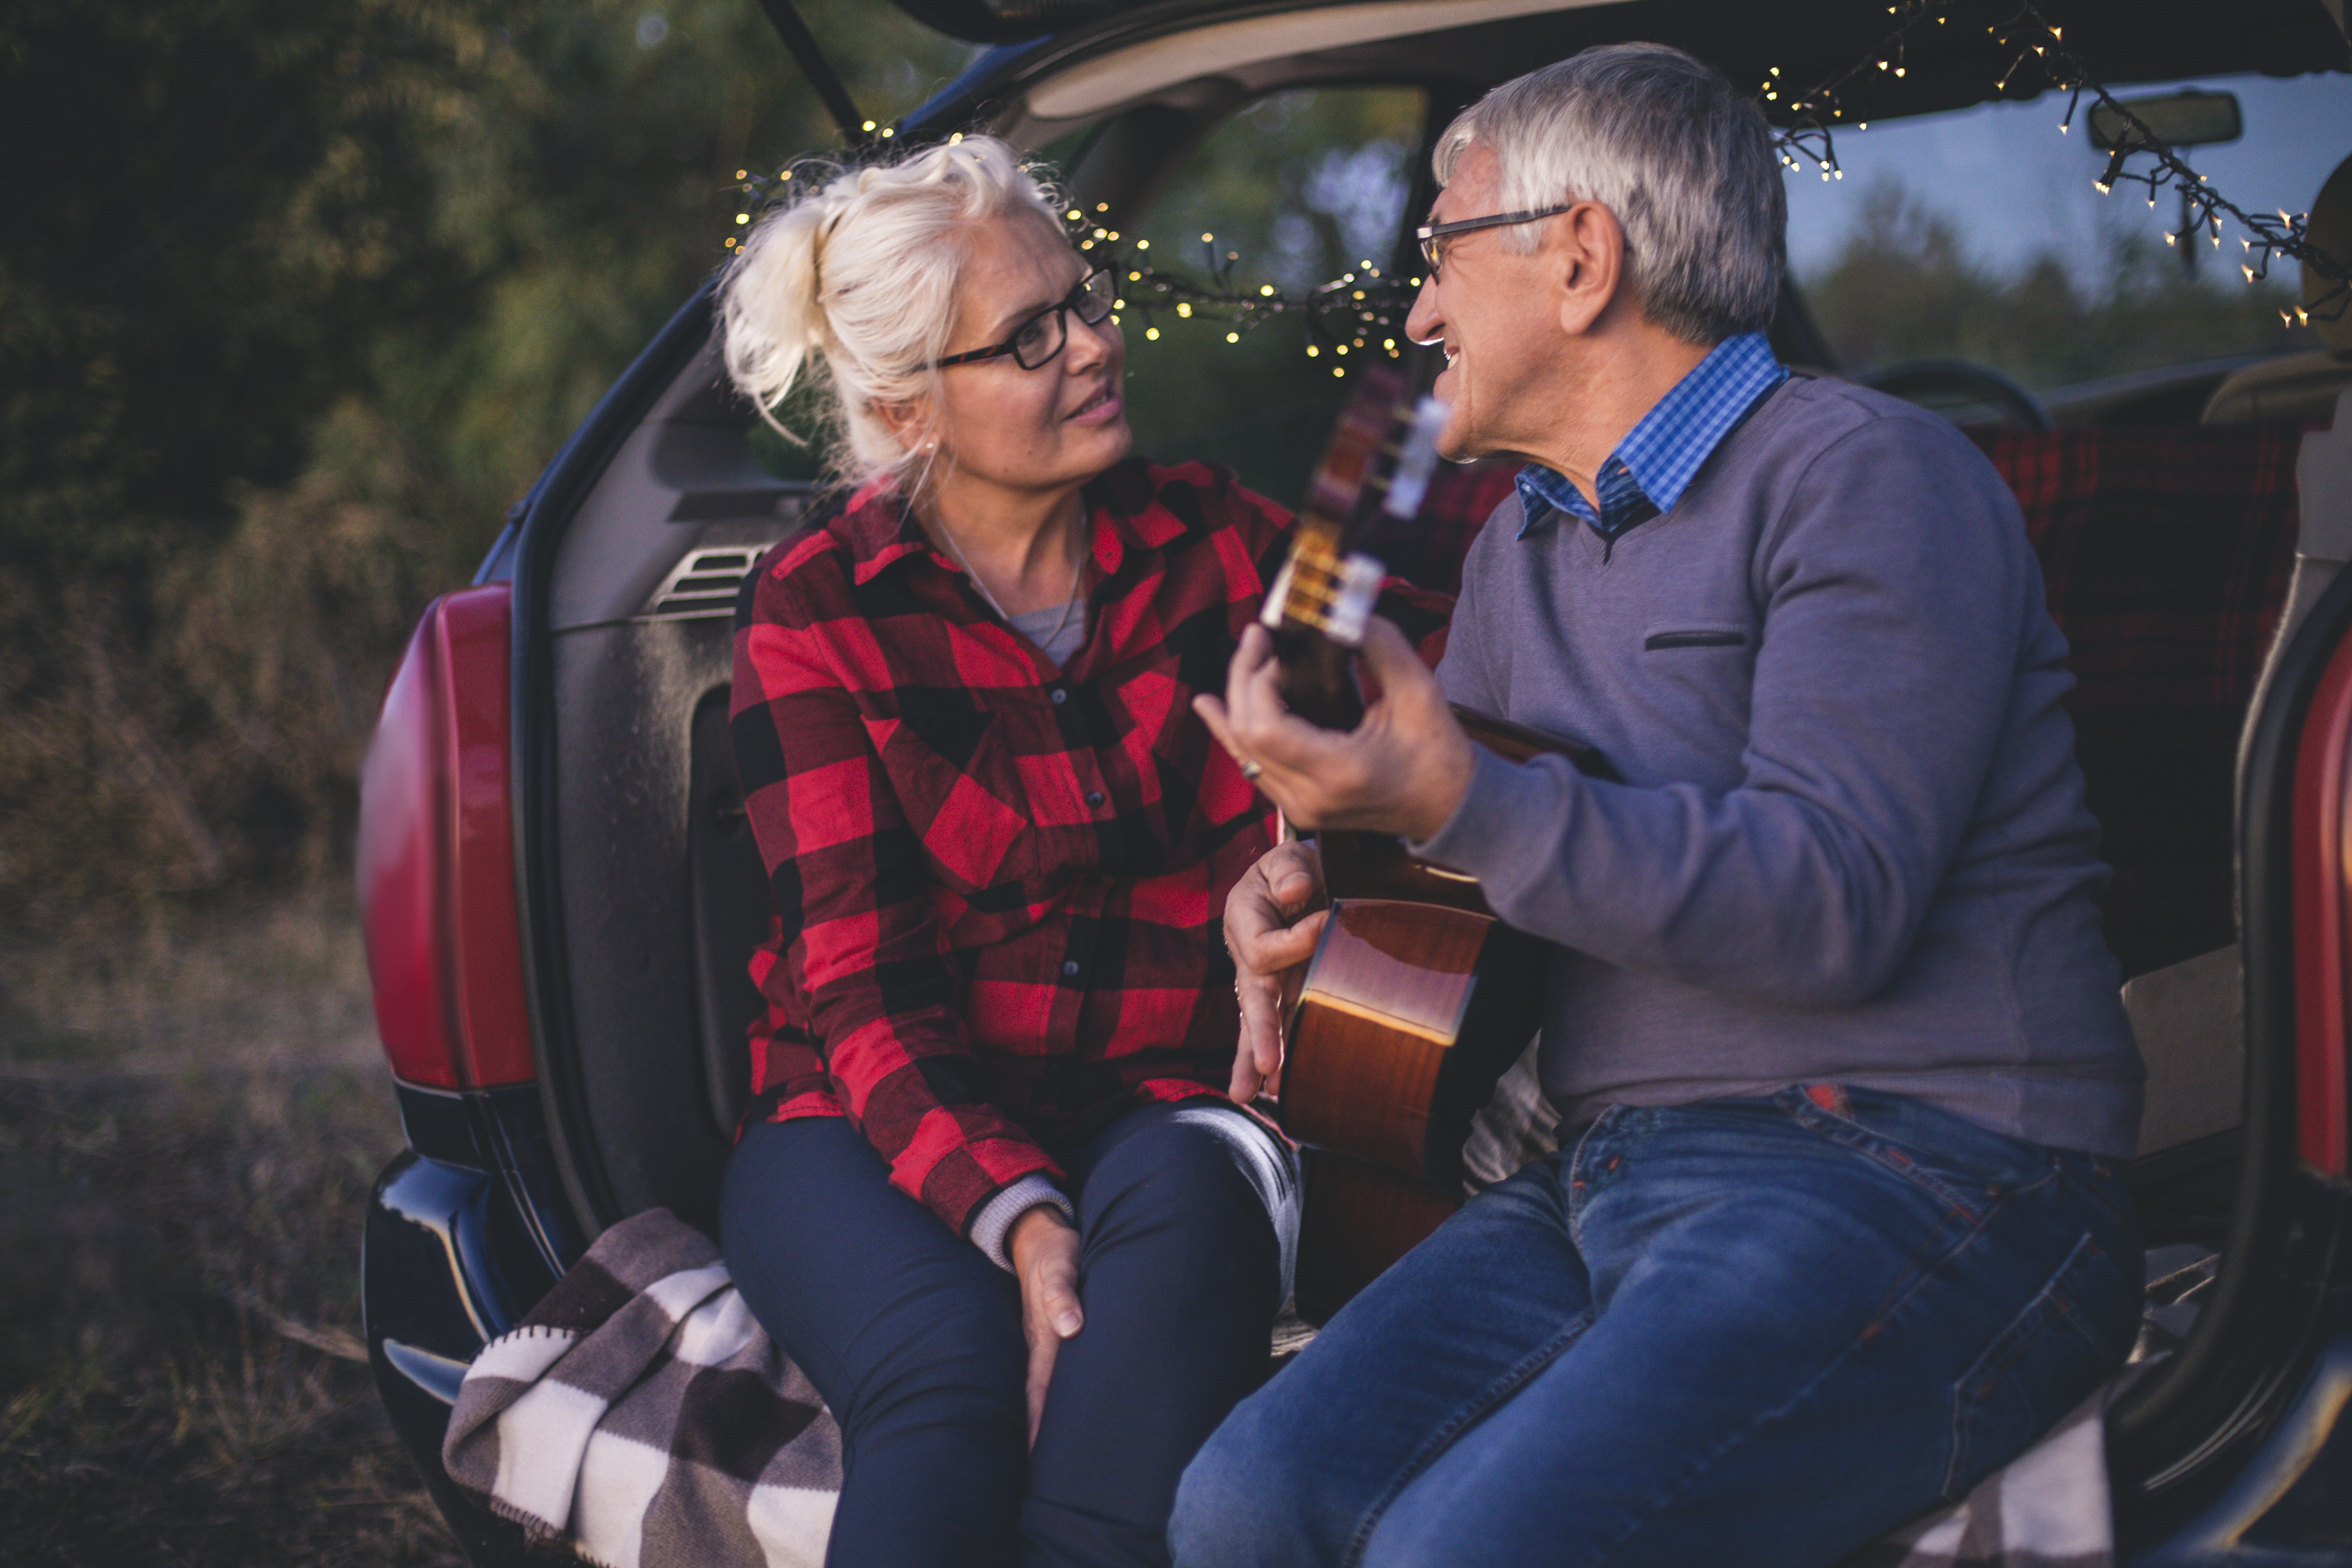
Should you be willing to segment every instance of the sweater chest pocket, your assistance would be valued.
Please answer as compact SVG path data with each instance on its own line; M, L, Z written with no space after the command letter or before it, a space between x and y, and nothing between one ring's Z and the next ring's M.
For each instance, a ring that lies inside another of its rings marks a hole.
M1690 617L1656 621L1644 629L1637 663L1644 681L1668 708L1706 712L1713 721L1744 730L1748 710L1758 639L1753 628L1727 617Z
M1016 760L1002 717L968 707L944 732L937 723L922 724L904 713L897 720L868 718L866 721L901 815L941 882L966 897L988 887L1028 880L1037 872L1039 847Z
M1726 626L1668 626L1651 630L1645 635L1643 646L1644 652L1669 652L1709 648L1741 648L1747 647L1749 639L1744 628Z

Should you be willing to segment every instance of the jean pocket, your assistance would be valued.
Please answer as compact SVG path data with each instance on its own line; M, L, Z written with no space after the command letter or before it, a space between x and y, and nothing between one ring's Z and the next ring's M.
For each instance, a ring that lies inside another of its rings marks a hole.
M2005 1197L2042 1187L2057 1179L2057 1160L2051 1151L2002 1135L1906 1097L1824 1084L1796 1086L1774 1097L1783 1110L1817 1133L1851 1149L1933 1196L1940 1205L1972 1225L1981 1222Z
M2126 1346L2115 1341L2115 1321L2131 1318L2126 1284L2116 1264L2091 1235L2080 1237L2063 1263L1958 1380L1952 1392L1952 1448L1943 1489L1947 1501L1958 1501L1986 1475L2012 1460L2105 1382L2120 1366Z

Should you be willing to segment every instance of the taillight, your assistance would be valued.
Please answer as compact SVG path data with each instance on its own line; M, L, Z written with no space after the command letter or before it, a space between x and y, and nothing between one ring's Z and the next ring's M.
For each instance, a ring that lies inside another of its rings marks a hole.
M378 1030L396 1078L450 1089L528 1082L534 1073L525 1000L514 879L509 752L510 593L499 583L451 594L429 605L388 690L365 761L362 784L357 878Z
M2306 714L2295 762L2292 841L2297 1050L2296 1090L2298 1153L2305 1162L2328 1174L2345 1175L2352 1161L2352 1081L2347 1081L2347 1052L2352 1052L2352 1009L2347 1009L2347 973L2352 973L2352 638L2333 651Z

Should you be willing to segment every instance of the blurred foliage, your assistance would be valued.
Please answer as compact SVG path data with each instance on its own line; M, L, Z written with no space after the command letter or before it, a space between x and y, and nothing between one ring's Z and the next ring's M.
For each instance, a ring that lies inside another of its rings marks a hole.
M2184 268L2177 253L2143 231L2118 226L2105 230L2095 271L2101 286L2084 289L2080 264L2046 251L2009 277L1971 258L1955 221L1917 203L1896 181L1880 180L1866 191L1858 219L1832 264L1799 283L1842 368L1853 372L1916 357L1956 357L1994 366L2038 391L2198 360L2316 347L2307 329L2284 330L2278 312L2294 302L2292 285L2276 279L2249 287L2225 253L2205 249L2194 275Z
M838 141L753 0L14 0L0 18L0 195L16 217L0 231L0 917L21 928L171 891L328 868L345 854L357 758L399 641L427 595L464 580L514 499L614 377L720 256L740 167ZM880 5L806 0L801 8L868 114L896 117L960 69L969 53Z
M1367 263L1387 269L1410 197L1412 156L1422 134L1425 96L1417 89L1362 88L1287 91L1259 100L1219 125L1187 159L1136 230L1153 266L1208 283L1214 272L1229 272L1232 288L1251 292L1266 283L1295 298ZM1148 322L1131 314L1123 319L1130 370L1129 414L1139 448L1164 461L1201 457L1227 464L1255 488L1294 507L1350 383L1333 374L1338 356L1306 357L1303 321L1281 316L1228 343L1223 324L1157 311Z

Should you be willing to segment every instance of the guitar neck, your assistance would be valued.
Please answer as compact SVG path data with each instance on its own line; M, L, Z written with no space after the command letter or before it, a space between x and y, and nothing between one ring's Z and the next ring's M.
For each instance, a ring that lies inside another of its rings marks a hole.
M1417 511L1436 461L1435 440L1444 420L1444 407L1422 391L1421 378L1433 377L1435 355L1419 363L1415 380L1382 366L1366 373L1366 386L1345 410L1309 485L1288 560L1268 595L1261 619L1274 637L1278 689L1290 710L1323 728L1353 729L1364 706L1354 675L1355 657L1386 573L1381 563L1352 545L1380 515L1408 520Z

